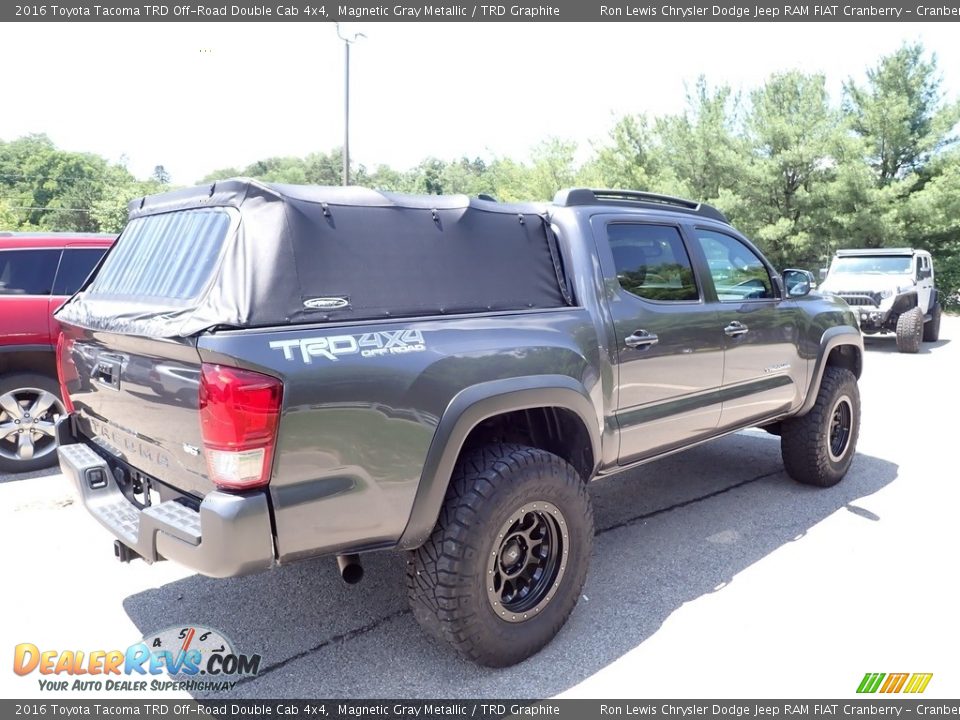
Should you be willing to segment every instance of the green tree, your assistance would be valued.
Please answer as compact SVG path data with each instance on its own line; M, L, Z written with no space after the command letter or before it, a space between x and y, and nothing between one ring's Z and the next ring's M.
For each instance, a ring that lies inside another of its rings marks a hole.
M136 179L121 165L113 165L99 155L59 150L46 135L30 135L7 143L0 143L0 194L18 213L18 226L52 230L97 231L101 229L96 213L96 206L107 200L115 200L120 186L133 186Z
M551 138L540 143L532 152L532 162L528 174L528 199L551 200L560 189L574 185L577 169L575 163L575 158L577 147L576 143L555 138Z
M899 206L899 218L902 228L902 241L932 250L960 246L960 150L954 150L932 162L927 169L932 178L921 189L905 196Z
M171 181L171 177L169 173L163 165L156 165L151 176L151 180L155 181L158 185L169 185Z
M934 154L954 141L951 132L960 118L960 102L945 103L935 55L926 60L923 45L918 44L904 44L897 52L882 58L877 65L867 71L867 83L862 87L851 79L845 83L844 111L850 117L854 131L866 141L867 159L881 186L905 178L910 172L919 172Z
M751 161L744 165L742 176L732 180L734 199L731 216L742 228L761 241L773 261L779 265L816 263L823 250L823 229L817 222L832 195L828 187L838 176L838 159L843 157L845 136L838 112L831 108L823 75L807 75L794 71L772 76L764 86L751 94L751 108L746 120L747 139L752 149Z
M586 163L580 174L583 184L595 187L647 190L655 189L655 178L661 175L662 165L654 149L654 135L645 116L626 116L618 120L610 131L608 141L596 150L594 158Z
M444 187L444 174L446 167L446 162L434 157L427 157L419 165L407 174L404 184L404 191L427 194L442 194L446 191Z
M920 189L909 193L900 199L895 207L899 233L896 244L920 247L929 250L934 256L935 281L945 305L953 309L960 309L960 220L960 150L955 149L930 161L925 171L931 178Z
M491 185L494 190L492 194L501 201L512 202L531 199L532 195L529 186L529 168L522 163L510 158L496 158L487 166Z
M740 98L726 85L711 91L705 78L701 75L692 90L687 91L687 110L679 116L669 116L657 121L655 127L658 145L661 149L659 165L670 169L670 173L676 176L681 194L705 201L715 200L719 197L721 188L730 187L741 174L749 155L747 144L739 133L741 124ZM658 175L663 176L663 170L658 168Z
M11 230L20 227L17 212L11 208L10 204L6 200L0 199L0 231Z
M369 176L369 184L372 188L385 191L391 191L398 192L404 190L404 178L403 174L386 165L381 164L377 166Z
M485 161L479 158L470 159L465 156L457 160L446 164L442 173L442 181L444 192L451 193L465 194L469 196L476 196L482 194L494 194L495 190L492 180L487 171L487 165Z
M854 130L864 143L863 158L872 175L873 182L882 194L881 212L875 213L874 218L882 218L884 245L908 245L928 249L934 256L937 285L946 304L955 306L960 285L960 168L960 152L951 149L956 140L955 129L960 117L960 101L947 102L941 90L941 79L934 54L927 59L923 46L918 43L904 45L893 54L881 58L878 64L867 71L867 83L861 87L850 79L845 85L844 109Z
M305 159L305 175L307 183L328 186L341 185L343 180L343 155L342 148L338 147L328 153L316 152L307 155ZM351 167L351 184L362 184L365 177L365 171L358 172L359 168Z
M147 181L135 181L124 168L113 166L103 175L104 191L100 198L93 200L90 215L91 219L101 232L120 233L127 220L129 202L137 198L170 190L172 186L158 181L154 175Z
M200 184L207 184L230 178L244 176L243 170L235 167L228 167L215 170L202 177L198 182Z
M278 156L258 160L242 168L230 167L214 171L205 176L200 182L207 183L234 177L248 177L268 182L295 184L342 185L342 148L336 148L329 153L317 152L311 153L303 158L292 156ZM365 184L369 177L363 165L351 167L351 184Z

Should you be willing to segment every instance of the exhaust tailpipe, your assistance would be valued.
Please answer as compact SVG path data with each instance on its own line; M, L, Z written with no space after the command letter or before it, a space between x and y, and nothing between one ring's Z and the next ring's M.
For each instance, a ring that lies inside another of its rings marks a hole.
M349 554L347 555L337 555L336 560L342 579L348 584L356 584L363 578L364 571L358 554Z

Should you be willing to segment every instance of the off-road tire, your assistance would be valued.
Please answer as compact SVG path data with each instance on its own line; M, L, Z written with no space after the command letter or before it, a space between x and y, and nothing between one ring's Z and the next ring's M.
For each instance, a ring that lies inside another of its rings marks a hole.
M942 310L939 303L936 302L931 312L931 317L930 321L924 324L923 333L923 342L935 342L939 340L939 336L941 320Z
M856 377L849 369L836 367L826 367L815 403L810 412L802 416L782 421L781 452L787 473L799 483L821 487L829 487L839 483L848 470L855 454L860 424L860 400ZM849 415L849 425L844 443L833 444L840 434L834 435L836 413L844 414L842 404L846 405Z
M896 328L896 341L898 350L902 353L917 353L920 348L921 338L923 334L924 317L922 312L918 307L914 307L899 316Z
M0 377L0 398L5 398L8 404L13 397L24 402L31 396L39 397L43 393L48 393L56 398L56 404L38 418L15 418L0 408L0 431L13 427L17 419L17 431L21 427L30 427L35 419L42 422L45 432L52 431L53 416L64 413L58 382L53 378L35 373L15 373ZM9 456L18 454L18 436L12 435L0 438L0 472L7 473L30 472L54 466L58 460L55 440L47 434L36 438L35 450L38 454L30 459ZM23 412L18 403L17 414Z
M571 465L547 451L514 444L492 444L464 453L456 465L436 527L424 545L408 554L406 584L413 615L429 635L446 640L461 656L485 666L504 667L518 663L542 649L561 629L578 601L586 576L594 533L593 516L586 484ZM557 564L545 583L540 604L530 610L528 618L506 612L505 605L494 607L490 567L500 560L504 542L502 534L514 517L543 512L547 522L557 529Z

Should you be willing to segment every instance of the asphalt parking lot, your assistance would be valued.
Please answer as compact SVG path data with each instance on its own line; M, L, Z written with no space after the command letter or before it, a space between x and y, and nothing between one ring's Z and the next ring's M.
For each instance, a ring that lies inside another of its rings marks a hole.
M960 697L958 594L958 473L955 462L960 394L960 318L944 316L941 342L923 345L919 355L898 355L892 338L869 339L861 387L863 419L858 456L847 478L833 489L818 490L796 485L783 473L777 437L749 430L592 486L598 536L584 595L566 627L546 650L515 668L494 671L470 665L422 634L408 610L402 588L403 558L389 553L367 556L364 582L349 587L339 579L333 559L312 561L244 579L214 580L189 573L171 563L122 565L113 558L111 537L82 509L64 478L54 471L38 476L0 476L0 534L3 550L0 649L7 654L0 677L3 698L41 697L36 675L16 677L8 665L15 643L30 642L44 649L122 649L150 632L177 625L199 624L221 629L241 651L264 656L259 675L237 685L229 697L291 698L446 697L495 698L524 697L851 698L865 672L933 672L926 697Z

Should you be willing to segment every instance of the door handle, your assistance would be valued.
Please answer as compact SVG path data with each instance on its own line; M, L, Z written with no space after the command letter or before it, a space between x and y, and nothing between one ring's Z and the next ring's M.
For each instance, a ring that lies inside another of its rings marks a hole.
M724 333L730 337L737 337L746 334L750 329L744 324L738 321L733 321L724 328Z
M659 339L657 335L648 332L644 330L636 330L634 333L626 337L624 341L627 346L632 347L646 347L651 346L657 343Z

